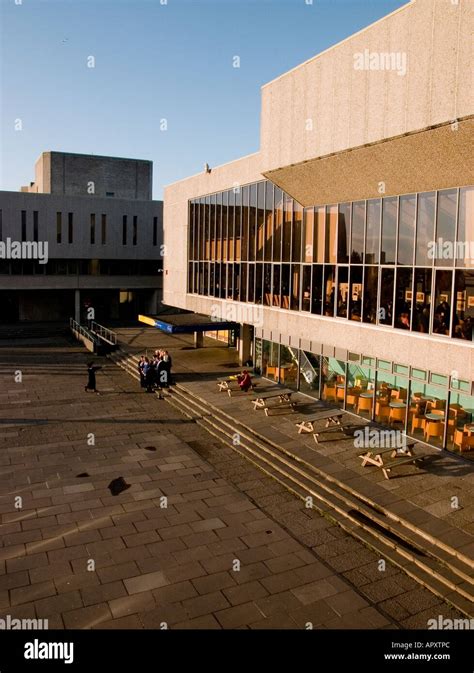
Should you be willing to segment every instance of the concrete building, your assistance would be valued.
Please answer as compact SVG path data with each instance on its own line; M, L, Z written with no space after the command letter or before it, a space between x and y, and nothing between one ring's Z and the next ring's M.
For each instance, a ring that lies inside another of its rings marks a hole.
M155 313L161 301L162 275L162 201L152 201L152 162L146 161L54 152L44 152L36 163L35 182L18 192L0 191L0 322L55 320L83 319L86 307L94 307L97 321L135 318L139 312ZM46 249L47 259L34 259ZM14 252L16 242L19 253Z
M165 188L164 236L166 245L164 303L241 323L239 348L244 361L250 354L256 370L264 376L368 418L383 421L429 443L474 456L474 440L470 426L474 409L474 353L472 338L474 311L474 174L472 156L474 129L473 42L474 4L469 0L415 0L262 87L260 151ZM188 250L187 259L173 251Z

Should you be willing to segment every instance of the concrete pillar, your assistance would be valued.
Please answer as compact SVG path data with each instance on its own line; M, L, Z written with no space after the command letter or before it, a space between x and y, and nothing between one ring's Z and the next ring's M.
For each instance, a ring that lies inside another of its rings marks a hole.
M204 341L203 332L194 332L194 347L197 348L202 348L204 344Z
M80 315L81 304L80 303L80 290L76 288L75 293L75 311L74 318L76 322L80 323L81 316Z
M251 353L251 347L252 343L251 336L251 326L246 324L242 324L240 328L240 334L238 342L239 358L239 363L242 367L246 361L249 360Z

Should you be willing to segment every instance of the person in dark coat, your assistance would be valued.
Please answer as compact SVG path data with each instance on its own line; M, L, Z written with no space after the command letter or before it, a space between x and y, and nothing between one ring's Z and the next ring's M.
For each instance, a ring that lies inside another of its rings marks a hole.
M153 392L153 387L155 380L155 371L153 366L150 362L148 358L145 358L145 362L144 371L145 382L146 392L150 393Z
M138 365L138 369L140 377L140 384L142 388L146 388L145 371L144 373L145 365L145 356L141 355Z
M88 390L92 390L93 392L98 393L96 386L96 372L103 368L100 366L95 366L93 362L89 362L87 366L88 370L88 382L85 388L85 392L88 392Z

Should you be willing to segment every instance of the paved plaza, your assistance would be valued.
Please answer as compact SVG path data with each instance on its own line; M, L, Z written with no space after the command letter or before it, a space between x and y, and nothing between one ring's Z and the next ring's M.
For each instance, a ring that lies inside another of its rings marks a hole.
M391 564L380 572L377 555L329 520L306 508L303 502L156 396L145 394L124 371L102 358L105 369L96 375L101 395L84 392L89 353L66 337L0 344L0 494L0 617L48 618L50 628L253 628L426 628L428 618L462 616ZM151 330L136 329L121 333L135 353L154 346L171 350L176 373L183 381L196 379L196 361L203 377L235 366L235 355L224 347L192 351L189 339L164 336ZM113 496L108 484L121 476L130 487ZM418 483L413 497L424 495Z

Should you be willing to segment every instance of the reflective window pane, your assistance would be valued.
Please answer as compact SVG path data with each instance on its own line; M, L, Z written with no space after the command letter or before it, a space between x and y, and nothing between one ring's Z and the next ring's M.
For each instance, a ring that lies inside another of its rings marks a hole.
M456 302L454 312L452 331L452 336L456 338L472 341L472 330L474 319L474 271L462 271L460 270L455 272L455 294Z
M336 263L337 243L337 233L338 211L338 205L326 207L326 224L325 247L325 262Z
M365 201L360 201L352 203L352 216L351 239L351 263L362 263L364 250L365 224Z
M429 333L431 302L432 269L415 269L414 293L413 330L418 332Z
M416 195L405 195L400 197L399 208L398 254L398 263L404 265L413 265L414 249L415 220L416 218Z
M364 260L366 264L374 264L378 263L379 259L380 231L381 209L381 199L376 199L367 201L367 212L366 235L365 257Z
M362 297L363 275L363 266L350 266L350 281L349 304L349 319L360 322L362 319Z
M457 246L456 265L460 267L474 267L474 187L467 187L460 190L459 205L459 215L457 239Z
M454 262L456 227L457 193L456 189L439 191L438 196L437 220L436 225L436 235L435 258L435 265L447 267L452 267Z
M435 285L434 313L433 324L433 334L450 335L452 294L452 271L436 270Z
M418 199L416 242L416 248L415 265L428 266L432 264L432 260L429 255L430 245L434 239L434 223L436 200L436 192L428 192L419 194Z
M409 330L411 325L412 287L412 269L408 269L398 268L396 278L395 320L394 326L399 329Z
M395 264L397 224L398 210L398 197L388 197L383 199L382 214L382 231L381 254L380 262L383 264Z
M349 203L339 204L338 228L337 229L338 233L337 260L340 263L348 263L349 259L350 239L350 213L351 209Z
M393 312L394 290L395 269L384 268L381 270L380 295L380 300L378 316L378 324L393 326Z
M338 267L338 284L336 306L336 316L347 318L348 294L348 276L349 272L348 267Z
M366 267L364 273L363 307L363 322L375 324L377 320L377 299L378 277L378 267Z

